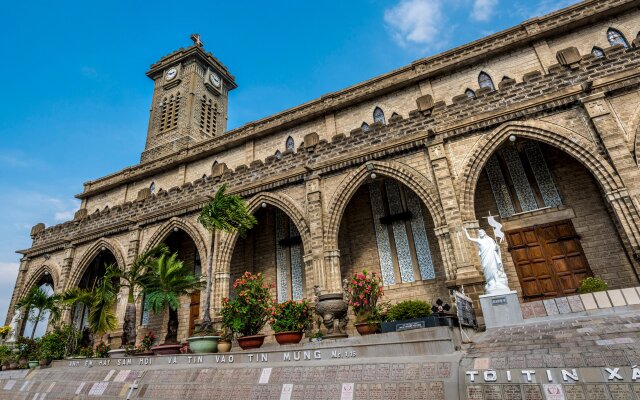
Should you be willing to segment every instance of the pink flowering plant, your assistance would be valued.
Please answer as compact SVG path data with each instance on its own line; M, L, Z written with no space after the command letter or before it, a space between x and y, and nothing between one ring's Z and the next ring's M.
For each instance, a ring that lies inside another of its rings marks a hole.
M233 287L236 293L236 297L232 299L226 298L223 301L223 307L221 313L223 326L227 328L235 334L242 336L248 336L257 335L265 325L269 318L272 305L272 301L270 291L271 286L264 282L264 278L261 273L255 274L246 272L234 282Z
M349 304L352 308L356 317L356 323L373 322L379 322L381 319L381 311L378 302L383 295L382 282L381 275L375 272L370 272L365 269L362 272L354 273L347 285L346 290L349 300Z
M306 330L311 323L312 317L312 312L310 303L306 300L297 301L291 300L280 303L275 303L271 309L270 312L269 324L275 333L286 332L301 332Z
M152 331L148 331L144 336L142 340L141 341L141 350L144 351L150 351L151 347L155 344L156 340L156 336L155 335Z

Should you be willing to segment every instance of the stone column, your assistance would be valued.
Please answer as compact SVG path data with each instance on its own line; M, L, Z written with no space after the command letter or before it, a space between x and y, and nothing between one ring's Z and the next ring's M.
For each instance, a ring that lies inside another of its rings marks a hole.
M212 321L219 315L223 305L223 299L229 296L230 288L230 274L231 260L233 253L233 245L228 248L221 248L221 245L230 241L232 235L228 233L216 231L214 239L214 248L208 250L213 252L212 256L214 261L212 281L211 302L212 307L211 312ZM206 274L207 265L203 270L203 274Z
M8 310L4 325L9 325L11 321L14 314L14 309L15 305L18 300L18 296L22 289L27 275L28 267L30 259L26 256L21 258L18 272L12 296Z
M324 241L324 210L322 202L322 181L319 176L315 175L309 178L306 182L306 205L307 219L309 223L310 237L311 241L310 245L311 249L306 249L305 264L307 268L307 278L306 282L307 290L312 289L317 284L324 293L336 293L341 291L341 280L339 258L339 249L326 249Z
M455 190L451 173L446 156L442 139L428 146L428 153L446 220L446 226L437 227L439 234L439 241L445 243L445 247L441 248L444 264L450 266L453 275L447 278L458 280L483 280L479 271L479 259L473 256L476 252L471 249L468 242L464 236L463 229L467 224L463 223L458 201Z
M583 98L582 102L595 128L599 138L614 168L617 172L624 186L613 193L606 193L606 197L613 209L619 221L621 227L628 239L636 259L640 257L640 171L627 145L623 128L619 124L604 93L598 93Z
M74 258L76 249L75 246L70 243L65 245L63 263L61 267L61 273L59 285L60 289L59 294L70 288L69 285L69 279L73 265ZM72 323L72 310L67 307L65 307L62 313L61 318L61 322L68 325ZM58 292L58 288L56 288L56 292Z

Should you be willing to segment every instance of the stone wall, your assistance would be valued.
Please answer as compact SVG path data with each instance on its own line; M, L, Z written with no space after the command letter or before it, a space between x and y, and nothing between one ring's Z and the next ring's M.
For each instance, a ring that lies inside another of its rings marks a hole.
M196 221L199 210L221 183L228 183L231 191L247 198L255 212L262 202L281 209L296 223L303 238L307 294L315 283L329 290L338 290L343 276L366 265L376 267L376 251L367 222L366 188L358 190L374 172L378 177L396 179L416 193L422 202L437 274L435 282L402 284L387 288L387 295L394 301L407 298L445 296L448 288L463 286L475 301L482 292L482 278L475 250L462 236L463 227L473 231L484 224L485 211L497 212L482 170L487 158L512 135L542 142L559 149L551 152L560 194L575 214L575 223L593 272L608 279L614 287L635 284L640 251L639 176L634 155L638 118L640 74L637 48L607 47L604 59L564 48L557 29L561 20L577 32L586 32L585 21L599 18L605 22L616 12L629 25L639 17L637 11L626 12L632 2L609 0L605 2L588 1L546 17L457 50L414 63L410 69L402 69L326 97L213 138L188 149L149 161L85 185L82 208L73 220L48 228L37 224L32 231L33 247L24 251L13 302L46 266L57 272L60 289L71 286L100 246L108 247L121 265L129 265L137 254L164 239L174 226L186 231L195 242L204 264L209 251L209 234ZM258 242L246 240L236 247L229 236L219 235L215 253L213 305L219 305L222 297L229 295L228 281L252 265L275 281L271 255L273 240L265 233L273 227L267 222L257 228ZM515 81L502 82L496 91L477 90L474 100L463 95L462 88L475 83L481 67L490 72L497 87L504 74ZM295 151L282 151L280 160L272 155L290 134L295 140ZM387 123L372 124L374 106L383 105ZM533 46L541 66L538 73L528 73L534 65L531 41L546 38L547 48L537 40ZM518 287L507 249L503 248L511 282ZM188 302L184 303L180 315L182 327L188 324ZM434 105L422 97L418 111L417 98L428 93L433 94ZM152 329L163 329L160 315L150 324ZM555 49L567 50L566 54L554 61ZM584 41L592 41L599 32L590 30ZM370 122L370 130L359 129L362 121ZM147 191L151 182L155 182L156 193ZM565 162L569 153L577 162Z

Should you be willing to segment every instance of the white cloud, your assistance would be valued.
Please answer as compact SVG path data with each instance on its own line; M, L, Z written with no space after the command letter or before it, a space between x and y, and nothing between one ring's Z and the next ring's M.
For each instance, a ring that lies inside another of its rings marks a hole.
M473 20L482 22L489 21L494 12L495 8L498 4L498 0L473 0L473 7L470 16Z
M57 221L67 221L73 218L74 214L74 211L61 211L55 213L54 218Z
M82 75L88 78L97 78L98 74L96 69L92 67L87 66L83 66L81 69L81 71Z
M395 41L401 46L418 45L428 49L440 48L444 45L442 31L446 23L446 19L442 9L443 3L441 0L402 0L400 3L384 12L384 19Z
M4 318L6 317L17 275L19 267L19 263L15 262L0 262L0 273L2 277L0 280L0 325L4 325Z

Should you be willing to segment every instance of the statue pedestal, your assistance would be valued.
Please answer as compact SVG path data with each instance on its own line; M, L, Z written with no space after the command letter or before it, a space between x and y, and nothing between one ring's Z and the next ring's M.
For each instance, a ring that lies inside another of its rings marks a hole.
M487 329L510 325L514 325L523 323L523 318L516 290L505 293L499 294L483 295L479 296L485 323Z

